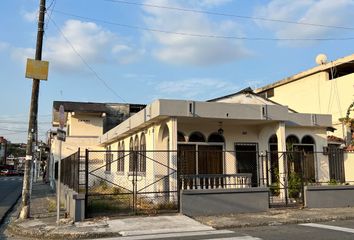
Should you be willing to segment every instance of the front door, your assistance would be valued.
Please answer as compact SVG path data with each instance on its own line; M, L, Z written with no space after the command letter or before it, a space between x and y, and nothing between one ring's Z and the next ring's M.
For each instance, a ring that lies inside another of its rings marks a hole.
M223 151L223 147L221 146L213 146L202 145L198 146L198 174L223 174L223 163L222 159Z
M255 143L251 143L247 144L243 143L236 143L235 146L237 165L237 172L240 173L252 173L252 186L254 187L258 186L258 175L257 160L258 156L257 149L257 144Z

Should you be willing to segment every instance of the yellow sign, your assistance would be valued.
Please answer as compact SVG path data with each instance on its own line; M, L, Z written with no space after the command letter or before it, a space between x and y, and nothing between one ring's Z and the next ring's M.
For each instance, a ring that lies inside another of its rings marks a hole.
M48 70L49 62L47 61L42 61L31 59L27 59L26 72L26 73L25 77L27 78L43 80L47 80L48 78Z

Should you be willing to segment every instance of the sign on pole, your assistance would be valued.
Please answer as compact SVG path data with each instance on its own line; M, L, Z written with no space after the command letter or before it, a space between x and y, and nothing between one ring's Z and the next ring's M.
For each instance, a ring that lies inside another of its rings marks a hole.
M44 80L47 80L48 78L48 72L49 62L47 61L43 61L31 59L27 59L26 70L25 78Z
M66 139L66 132L63 130L59 128L57 130L57 139L61 141L65 141Z

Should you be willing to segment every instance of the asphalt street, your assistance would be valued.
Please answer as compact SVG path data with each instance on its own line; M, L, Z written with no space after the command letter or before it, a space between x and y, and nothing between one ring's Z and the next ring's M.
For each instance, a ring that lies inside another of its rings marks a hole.
M209 231L188 232L182 233L174 233L150 235L134 236L110 238L104 238L107 240L138 240L155 239L178 240L176 239L185 240L209 240L213 239L224 240L293 240L308 240L306 239L315 240L354 240L354 220L347 220L345 221L336 221L321 223L315 223L299 224L287 225L267 226L261 227L243 228Z
M0 176L0 224L5 216L5 215L11 208L14 205L21 194L22 188L22 180L23 178L19 176Z

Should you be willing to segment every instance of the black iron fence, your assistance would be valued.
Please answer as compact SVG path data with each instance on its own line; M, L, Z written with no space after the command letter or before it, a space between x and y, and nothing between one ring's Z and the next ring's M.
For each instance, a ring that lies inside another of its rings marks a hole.
M275 151L262 152L245 149L237 149L233 151L225 151L220 147L205 147L192 150L187 144L186 147L181 147L176 151L116 151L112 150L100 151L86 150L85 154L80 155L79 151L62 160L61 172L63 183L78 192L86 193L86 211L87 217L111 215L157 214L167 212L179 212L180 190L207 189L222 189L260 187L270 187L270 206L285 206L304 203L304 185L324 185L345 184L344 163L343 151L316 152L294 151L281 152Z
M78 149L78 151L61 160L61 172L60 170L61 176L61 183L67 186L73 190L77 192L80 192L80 186L82 183L80 184L80 171L82 171L80 167L80 149ZM55 167L55 178L57 181L58 177L58 162L56 162ZM82 189L81 187L81 191L82 193Z

